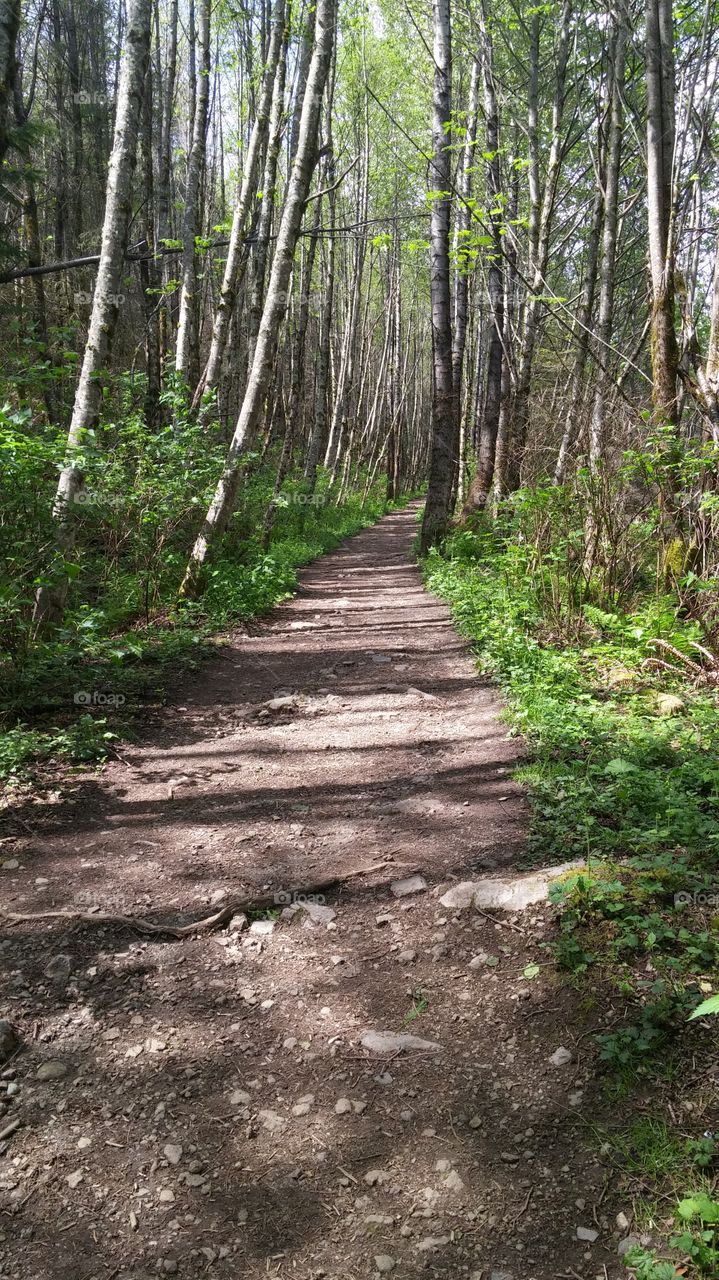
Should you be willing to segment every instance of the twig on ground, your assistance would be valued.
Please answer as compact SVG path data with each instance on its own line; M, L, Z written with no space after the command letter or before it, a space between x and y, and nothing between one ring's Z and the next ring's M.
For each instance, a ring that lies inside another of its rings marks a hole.
M223 927L236 914L250 910L261 910L277 906L274 895L267 895L260 898L240 899L227 903L218 911L211 915L185 925L174 925L167 923L150 921L145 918L105 912L55 910L35 913L19 913L0 911L0 920L12 925L17 925L45 920L59 920L98 925L116 925L129 928L149 935L164 935L181 938ZM370 874L383 869L388 864L384 862L318 881L311 885L301 886L288 892L293 894L309 895L340 885L348 879Z

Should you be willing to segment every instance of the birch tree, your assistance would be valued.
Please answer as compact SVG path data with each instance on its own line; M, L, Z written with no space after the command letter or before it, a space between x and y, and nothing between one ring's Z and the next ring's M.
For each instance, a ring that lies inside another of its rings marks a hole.
M451 164L450 140L452 55L449 0L433 0L434 62L434 81L432 123L432 161L430 167L431 200L430 249L430 273L433 367L432 434L428 488L421 534L421 548L423 553L444 534L449 517L456 425L453 373L449 249L450 240Z
M121 301L121 281L132 195L132 182L150 42L151 0L133 0L125 35L118 91L113 148L109 164L104 225L88 335L67 439L66 458L59 480L53 509L61 564L54 583L41 586L37 593L33 620L38 624L61 617L69 581L64 566L73 546L72 506L84 481L79 460L87 433L96 423L101 397L102 378Z
M301 222L318 156L317 142L324 90L330 65L336 25L335 0L317 0L314 45L302 106L297 147L284 205L258 337L239 416L222 475L192 551L181 590L182 595L193 595L200 585L202 570L210 550L223 535L234 508L243 457L257 430L272 372L277 340L287 304L287 294Z

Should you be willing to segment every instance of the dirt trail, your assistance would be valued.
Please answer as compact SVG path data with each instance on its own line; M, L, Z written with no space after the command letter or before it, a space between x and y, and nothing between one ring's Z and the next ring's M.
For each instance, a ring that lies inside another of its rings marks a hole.
M534 980L522 976L528 962L543 963L551 924L545 907L502 919L444 909L438 899L451 883L510 865L522 847L527 805L510 775L518 750L498 718L497 694L481 681L442 604L425 593L411 555L416 510L410 508L365 531L303 573L300 594L251 634L236 639L118 761L66 794L25 810L21 837L1 845L3 904L16 911L92 906L181 920L205 914L226 897L278 893L280 909L293 890L364 867L382 869L348 879L311 919L306 912L183 941L139 939L126 930L39 923L0 932L1 1015L20 1027L28 1043L1 1084L0 1134L14 1118L22 1123L0 1145L0 1276L35 1280L291 1274L299 1280L392 1274L531 1280L621 1276L600 1167L581 1119L592 1112L594 1088L577 998L544 968ZM438 1051L371 1054L359 1044L365 1029L412 1033L441 1046ZM398 899L389 885L417 872L428 888ZM573 1062L557 1068L548 1059L561 1044L573 1052Z

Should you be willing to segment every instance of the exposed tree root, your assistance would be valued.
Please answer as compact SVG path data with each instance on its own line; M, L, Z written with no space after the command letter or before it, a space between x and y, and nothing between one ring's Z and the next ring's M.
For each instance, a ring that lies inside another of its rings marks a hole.
M182 938L201 932L208 932L228 924L234 915L243 912L261 910L277 906L276 895L272 894L254 898L236 899L223 905L221 909L211 915L184 925L156 922L140 917L97 911L53 910L35 913L16 913L0 910L0 921L12 926L47 920L60 920L68 922L98 925L115 925L129 928L145 934L160 935ZM329 877L306 886L300 886L287 892L290 897L311 895L337 886L348 880L384 869L389 863L383 862L367 867L359 868L344 875Z

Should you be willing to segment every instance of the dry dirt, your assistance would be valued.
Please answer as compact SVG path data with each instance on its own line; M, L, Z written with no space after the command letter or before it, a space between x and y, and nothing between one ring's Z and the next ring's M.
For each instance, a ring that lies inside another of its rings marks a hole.
M341 883L323 898L335 917L314 922L304 910L195 937L146 939L132 930L53 920L0 929L1 1014L21 1031L24 1046L5 1069L0 1094L0 1275L24 1280L137 1280L158 1275L345 1280L382 1273L495 1280L614 1279L626 1274L617 1257L616 1208L588 1121L595 1119L598 1094L589 1031L575 993L558 982L544 945L554 929L548 907L496 918L444 909L438 898L454 882L511 867L521 850L529 813L512 773L520 748L506 733L497 694L477 677L471 655L450 624L447 608L424 591L412 555L416 510L411 508L362 533L303 573L300 593L251 635L238 634L209 670L177 691L177 700L116 762L13 814L0 847L2 907L23 912L93 907L180 922L207 915L228 899L280 894L275 917L294 893L331 876ZM440 1045L439 1050L371 1053L359 1043L366 1029L411 1033ZM390 884L419 873L428 887L398 899ZM573 1054L563 1067L549 1063L559 1045Z

